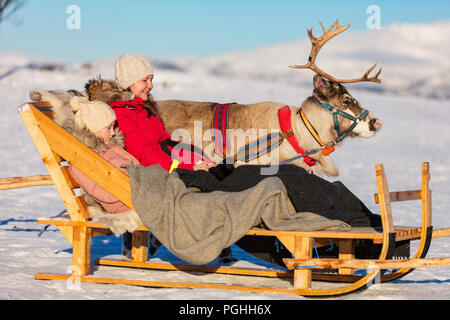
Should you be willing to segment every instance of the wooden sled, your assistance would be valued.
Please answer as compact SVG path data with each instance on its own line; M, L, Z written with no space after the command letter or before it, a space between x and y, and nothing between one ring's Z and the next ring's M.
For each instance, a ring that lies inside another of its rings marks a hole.
M377 193L374 197L379 204L382 221L382 230L354 228L350 231L287 232L255 228L248 231L247 235L274 236L293 254L293 259L284 259L288 270L267 270L225 267L212 267L155 263L148 262L148 229L142 225L133 234L131 259L127 260L97 259L96 264L106 266L163 270L196 271L249 276L287 278L290 282L290 288L280 288L261 285L251 286L208 283L192 283L96 277L91 271L91 241L93 237L110 233L108 229L101 224L89 222L86 204L83 198L76 195L75 191L79 186L69 173L67 162L73 165L129 207L134 209L128 177L51 120L52 114L50 105L45 102L26 103L19 108L20 115L31 137L70 216L70 220L58 219L39 219L37 223L56 225L73 247L73 272L67 275L45 274L35 274L34 279L57 280L74 280L84 282L119 284L154 287L227 289L260 292L292 293L307 296L331 296L349 293L369 286L375 281L390 281L408 274L413 268L450 265L449 259L424 259L432 238L450 236L450 229L433 230L431 216L431 192L429 188L429 163L422 163L422 185L419 190L395 192L389 192L383 165L377 163L376 170ZM422 200L422 225L418 227L394 226L392 216L391 201ZM367 239L383 246L378 260L370 261L355 259L354 250L356 240ZM390 260L396 242L406 240L420 240L419 249L412 259L402 260ZM331 240L339 249L339 259L312 259L314 247L329 246ZM336 288L312 289L313 280L349 282ZM336 274L313 273L313 269L338 269ZM367 274L362 276L354 275L356 269L368 269ZM393 272L387 275L383 269L397 269ZM123 270L124 276L128 272Z

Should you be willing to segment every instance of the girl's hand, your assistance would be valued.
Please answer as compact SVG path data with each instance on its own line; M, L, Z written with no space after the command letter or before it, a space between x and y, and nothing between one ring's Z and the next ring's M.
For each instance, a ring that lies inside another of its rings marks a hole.
M212 163L207 163L200 161L193 166L194 171L201 170L207 171L212 167L214 167L218 164Z

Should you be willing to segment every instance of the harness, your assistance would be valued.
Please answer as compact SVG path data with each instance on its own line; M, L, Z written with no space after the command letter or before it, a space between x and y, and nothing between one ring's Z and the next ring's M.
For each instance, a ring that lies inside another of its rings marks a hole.
M228 143L227 131L228 123L228 114L229 108L232 103L228 103L226 104L216 104L213 111L212 124L213 133L215 144L215 150L218 155L224 158L230 151L230 147Z
M311 149L308 153L299 147L298 141L293 133L291 122L291 115L290 108L287 106L281 107L278 111L279 122L283 137L287 139L295 150L299 155L280 163L280 165L302 158L307 165L311 166L315 165L315 160L314 160L308 156L321 151L323 155L327 155L331 153L335 150L334 145L340 142L352 132L359 122L365 119L369 113L367 109L358 117L356 117L332 106L332 105L320 102L316 97L317 102L324 108L332 113L333 116L334 128L338 136L336 139L328 143L324 143L315 129L307 118L301 106L297 112L305 126L316 141L321 147L317 149ZM346 131L342 133L339 125L338 116L342 116L354 122L351 125Z
M216 104L213 109L212 124L213 134L215 145L215 152L224 159L223 163L234 163L239 160L245 162L249 162L257 158L266 153L270 153L272 149L277 147L283 142L283 136L278 132L269 134L262 138L248 144L242 147L234 155L229 155L230 151L230 147L227 130L228 126L228 116L231 106L236 103L229 103L225 104Z
M329 104L320 102L316 97L317 101L322 107L331 112L333 116L334 128L338 136L334 141L333 145L337 144L345 138L348 134L352 132L359 122L365 119L369 113L369 110L364 110L364 112L357 118L352 115L345 112L341 110L336 108ZM339 126L338 115L353 121L350 127L342 134ZM302 116L303 112L300 108L300 115L306 126L304 118L308 122L306 116ZM313 131L309 130L314 137Z
M297 153L303 156L303 160L307 165L311 167L315 165L316 161L307 155L305 151L300 147L298 141L293 132L291 121L291 112L289 106L286 105L278 110L278 115L279 125L284 139L285 137Z
M301 119L305 126L316 141L321 147L323 155L327 155L334 151L334 145L340 142L352 132L359 122L365 119L369 113L369 110L364 110L364 112L357 118L352 115L345 112L332 106L331 104L323 103L316 98L317 102L324 108L329 111L332 112L334 125L334 129L336 132L338 137L332 141L326 144L320 138L317 132L311 124L305 114L302 107L297 111ZM339 123L338 116L341 116L350 120L354 122L350 126L346 131L342 133L340 129Z

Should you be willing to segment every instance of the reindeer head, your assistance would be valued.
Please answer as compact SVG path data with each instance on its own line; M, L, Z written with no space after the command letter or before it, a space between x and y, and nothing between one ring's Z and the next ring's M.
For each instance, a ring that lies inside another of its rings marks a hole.
M313 87L314 85L313 96L321 106L326 108L332 112L327 105L338 110L336 115L340 115L339 120L340 130L343 132L347 130L351 127L354 121L351 118L359 119L355 126L348 135L351 136L372 137L382 126L382 122L370 113L367 113L365 109L360 104L347 90L343 85L337 82L325 79L320 75L316 74L313 79ZM350 117L345 116L350 114Z
M320 22L323 32L322 36L318 37L313 36L312 29L307 29L308 35L311 41L311 49L308 61L305 65L295 65L289 67L300 69L309 69L316 72L313 82L314 86L314 90L313 95L321 106L328 105L327 109L331 110L341 110L333 113L343 116L342 122L342 126L348 128L352 128L347 135L352 136L372 137L379 128L380 130L382 122L363 109L357 100L352 97L341 83L370 82L381 83L379 76L381 72L381 68L373 77L368 76L376 66L376 63L370 68L365 73L362 77L348 80L337 79L320 69L315 63L317 55L320 50L325 43L334 37L345 31L351 25L341 26L337 20L328 30ZM351 117L355 118L352 123ZM345 114L351 116L346 118ZM336 128L338 132L341 129Z

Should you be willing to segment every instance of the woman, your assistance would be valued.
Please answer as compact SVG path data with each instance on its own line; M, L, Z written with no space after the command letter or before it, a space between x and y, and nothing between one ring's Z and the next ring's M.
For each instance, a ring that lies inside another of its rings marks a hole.
M168 171L174 167L190 170L207 170L215 165L209 161L205 162L200 156L193 154L183 154L183 150L175 163L170 154L172 142L171 137L164 127L157 110L156 104L149 94L153 86L152 82L153 78L153 71L150 65L144 58L129 54L126 54L117 59L115 67L115 76L118 86L124 90L128 90L136 97L132 100L128 101L115 101L111 103L117 118L118 126L125 136L125 147L127 151L135 156L143 166L158 164Z
M193 171L202 170L207 171L216 165L209 161L205 162L203 158L194 153L187 156L182 150L175 162L171 155L172 149L169 145L172 141L159 116L156 105L150 94L153 87L152 81L154 76L152 67L144 58L126 53L115 61L115 77L117 85L122 89L129 91L136 97L132 100L128 101L117 100L110 103L117 117L118 128L123 132L125 139L125 147L127 151L135 156L143 166L158 164L167 171L177 168ZM153 256L161 244L155 237L151 236L149 252ZM226 263L234 261L231 255L231 250L225 249L220 256L221 261ZM124 248L131 248L131 238L129 234L124 234Z

